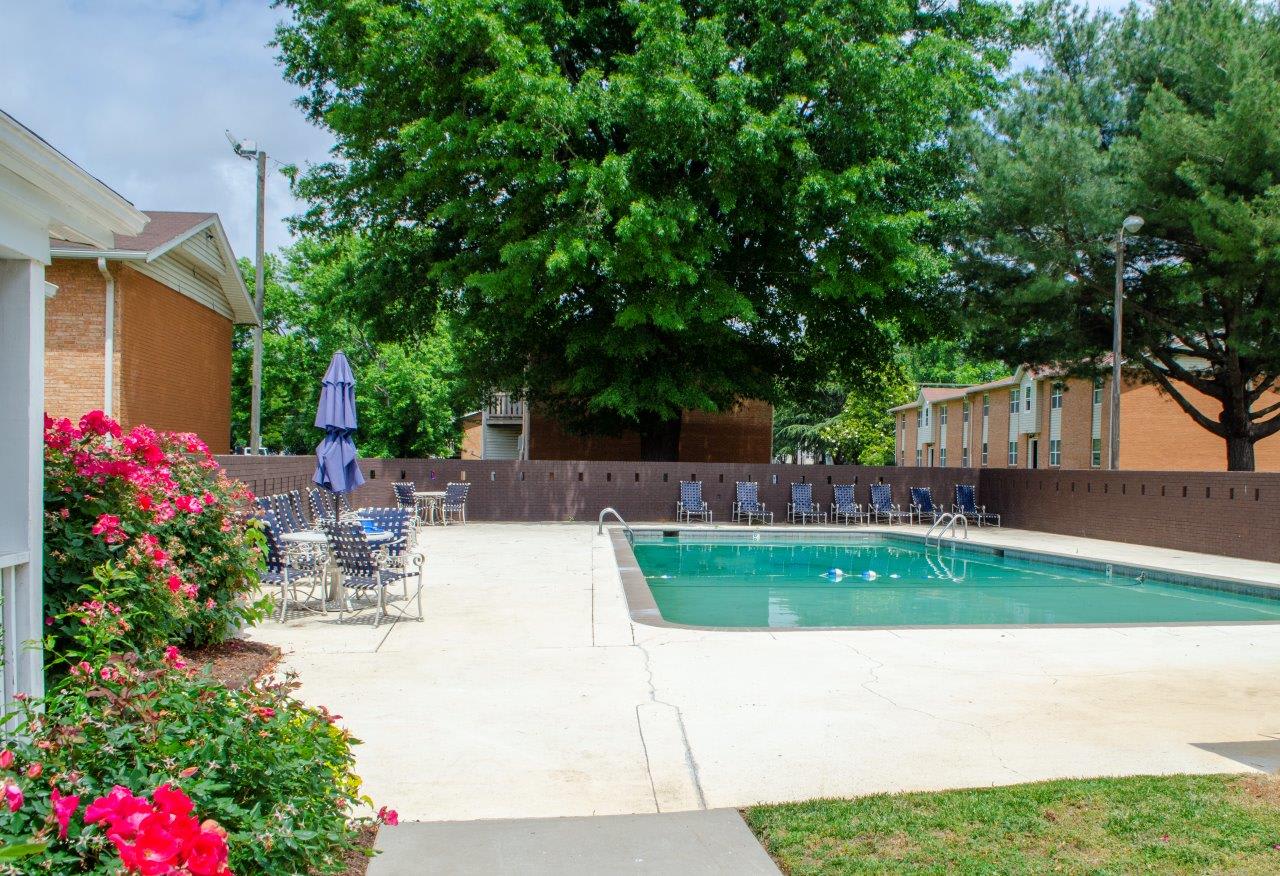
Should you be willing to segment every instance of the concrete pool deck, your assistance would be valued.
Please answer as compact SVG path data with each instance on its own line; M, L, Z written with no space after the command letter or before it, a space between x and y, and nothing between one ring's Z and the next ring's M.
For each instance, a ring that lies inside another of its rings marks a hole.
M630 621L609 536L585 524L473 524L423 530L427 561L426 620L380 627L305 614L255 628L249 635L284 647L287 666L299 672L304 699L328 705L364 744L356 750L366 792L408 820L442 821L671 812L874 792L991 785L1069 776L1236 771L1280 768L1280 624L1131 627L750 632L657 628ZM1280 566L1008 529L974 529L972 539L1280 585Z

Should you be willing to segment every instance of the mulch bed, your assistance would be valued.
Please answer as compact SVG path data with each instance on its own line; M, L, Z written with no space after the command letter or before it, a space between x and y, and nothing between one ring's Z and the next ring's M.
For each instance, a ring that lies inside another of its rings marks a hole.
M235 638L222 643L188 651L182 656L195 667L208 667L214 679L231 689L242 689L271 672L282 655L278 647L260 642ZM345 855L342 876L365 876L371 858L357 848ZM365 849L373 849L378 827L371 824L360 831L359 846Z
M209 667L214 678L225 686L234 690L242 689L271 671L281 656L280 648L260 642L234 638L222 643L188 651L183 655L193 666Z

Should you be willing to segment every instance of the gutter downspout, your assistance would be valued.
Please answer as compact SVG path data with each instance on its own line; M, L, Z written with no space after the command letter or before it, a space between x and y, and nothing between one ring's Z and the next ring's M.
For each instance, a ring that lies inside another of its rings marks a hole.
M115 281L107 266L107 259L99 256L96 260L97 269L105 281L104 349L103 412L109 417L113 417L114 373L115 307Z

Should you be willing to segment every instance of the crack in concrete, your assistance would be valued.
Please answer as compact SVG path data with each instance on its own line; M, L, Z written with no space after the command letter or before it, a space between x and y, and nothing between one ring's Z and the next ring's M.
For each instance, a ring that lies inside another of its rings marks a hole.
M669 708L674 712L679 730L684 754L685 764L696 795L699 809L706 810L707 806L705 795L701 783L699 769L691 748L682 712L679 706L658 698L651 663L651 654L643 644L637 643L635 647L643 654L646 679L651 703ZM646 745L646 767L649 771L651 786L655 783L649 763ZM635 706L638 724L641 704ZM656 789L654 790L655 806L662 811L657 802ZM641 727L641 737L643 743L643 731Z
M838 643L847 648L871 664L869 671L870 678L859 684L864 690L888 703L895 708L920 714L938 722L949 723L968 727L977 731L987 740L990 754L1005 771L1025 780L1027 776L1009 765L997 750L994 739L988 729L978 724L937 715L922 709L900 703L889 696L871 687L871 685L880 683L878 672L886 665L847 642Z

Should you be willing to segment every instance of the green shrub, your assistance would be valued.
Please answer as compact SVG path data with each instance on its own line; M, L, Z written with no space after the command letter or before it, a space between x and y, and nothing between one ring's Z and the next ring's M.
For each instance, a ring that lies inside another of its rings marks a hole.
M243 484L226 478L200 439L191 434L159 433L142 425L123 436L118 424L96 411L85 415L76 428L69 420L45 420L44 580L46 607L50 616L49 647L69 658L74 631L63 618L82 597L81 587L103 563L128 574L126 592L116 605L130 609L121 640L132 650L143 651L169 643L199 645L222 641L269 611L269 599L254 599L262 557L263 536L250 517L252 497Z
M226 831L230 867L235 873L320 873L341 871L341 855L353 847L359 828L370 820L354 817L370 801L360 796L350 737L325 710L307 707L290 695L294 680L262 682L235 692L185 664L176 646L146 657L135 654L74 663L43 701L20 701L8 756L0 751L0 780L9 794L23 797L18 808L0 806L0 863L7 849L20 849L26 844L49 844L40 853L11 862L24 873L118 873L119 860L100 827L84 825L81 811L69 820L66 838L59 838L52 796L76 796L84 803L109 794L116 784L145 795L166 784L188 795L201 819L212 819ZM75 631L74 648L81 653L104 653L123 640L119 614L96 607L116 604L134 583L107 563L96 570L95 584L85 585L66 621ZM394 822L394 812L379 815Z

